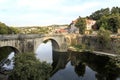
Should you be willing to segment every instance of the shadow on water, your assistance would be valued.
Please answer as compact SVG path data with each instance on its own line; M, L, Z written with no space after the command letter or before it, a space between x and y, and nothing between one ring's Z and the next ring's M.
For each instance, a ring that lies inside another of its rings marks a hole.
M51 73L51 77L50 80L97 80L95 79L100 80L120 80L120 67L116 66L116 64L112 62L111 63L111 58L110 58L106 56L100 56L90 53L85 52L87 53L68 52L64 53L57 52L53 52L53 61L52 65L53 69Z

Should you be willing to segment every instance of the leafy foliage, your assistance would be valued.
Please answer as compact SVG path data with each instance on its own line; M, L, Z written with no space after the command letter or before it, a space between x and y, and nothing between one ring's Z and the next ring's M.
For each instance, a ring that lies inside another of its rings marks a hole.
M40 62L40 61L36 59L35 55L32 53L21 53L23 54L19 54L15 56L15 66L10 76L9 75L9 80L45 80L49 78L50 76L51 67L50 64L45 63L47 62Z
M118 7L114 7L110 10L109 8L102 9L95 12L91 15L88 17L91 18L97 21L96 23L99 28L102 26L103 27L108 30L109 30L114 33L117 33L118 28L120 28L120 8Z
M0 22L0 34L14 34L12 33L16 34L20 32L19 31L17 28L9 27L5 24Z
M108 22L108 26L109 26L111 31L115 33L116 33L118 28L120 28L120 16L115 15L110 17L109 16Z
M114 15L112 16L105 17L107 16L105 16L101 17L101 19L97 21L97 26L102 27L104 27L106 30L109 30L114 33L117 33L117 29L120 28L120 16ZM103 25L104 25L105 26L103 26Z
M5 24L0 22L0 34L8 34L8 28Z
M14 27L9 27L9 34L16 34L20 33L20 30Z
M120 8L118 7L113 7L111 10L111 14L120 14Z
M85 18L81 18L80 16L77 20L77 21L75 25L75 26L79 28L79 33L84 34L85 30L86 23Z
M97 10L96 12L92 13L93 14L88 17L95 20L99 20L102 16L108 16L110 12L109 8L104 8L106 9Z

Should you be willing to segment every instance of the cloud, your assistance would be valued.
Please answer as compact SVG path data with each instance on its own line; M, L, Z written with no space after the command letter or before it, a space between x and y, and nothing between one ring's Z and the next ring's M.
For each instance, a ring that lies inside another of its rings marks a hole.
M94 0L73 0L75 1L67 0L0 0L0 6L1 4L0 11L0 21L3 21L9 25L17 25L15 26L24 25L44 25L68 23L68 24L73 20L77 18L78 16L82 16L83 17L88 16L95 11L101 9L101 8L112 7L116 5L116 6L120 6L119 0L111 0L113 1L106 0L102 0L98 1Z
M1 4L7 2L9 0L0 0L0 2Z
M46 9L54 6L55 5L60 3L61 2L63 1L61 0L17 0L16 4L17 4L18 7L26 7L32 9Z
M74 6L66 6L62 8L61 9L61 10L66 11L77 12L81 12L91 8L93 8L100 5L98 2L89 2L91 3L86 3Z

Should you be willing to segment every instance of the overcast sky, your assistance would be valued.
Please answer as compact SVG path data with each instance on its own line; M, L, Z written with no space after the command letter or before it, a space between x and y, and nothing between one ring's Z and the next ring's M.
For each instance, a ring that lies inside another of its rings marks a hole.
M108 8L106 7L112 8L110 7L116 6L120 7L120 0L0 0L0 21L8 25L9 26L32 26L37 25L39 26L57 24L68 24L73 20L80 16L83 17L88 16L93 12L102 8Z

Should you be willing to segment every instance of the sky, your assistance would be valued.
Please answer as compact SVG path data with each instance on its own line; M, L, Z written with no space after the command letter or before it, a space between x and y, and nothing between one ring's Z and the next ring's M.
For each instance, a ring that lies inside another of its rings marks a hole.
M9 26L15 26L13 27L20 26L43 26L57 24L67 24L71 23L72 20L74 20L79 17L79 16L84 17L88 16L94 12L101 9L102 8L109 8L116 7L116 6L120 7L120 0L0 0L0 22L2 22Z

